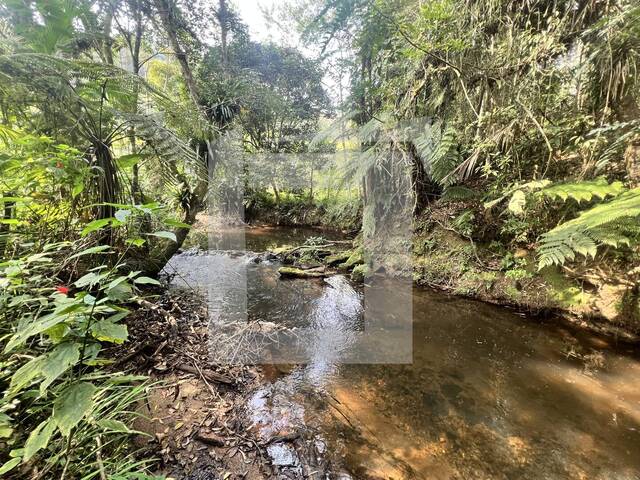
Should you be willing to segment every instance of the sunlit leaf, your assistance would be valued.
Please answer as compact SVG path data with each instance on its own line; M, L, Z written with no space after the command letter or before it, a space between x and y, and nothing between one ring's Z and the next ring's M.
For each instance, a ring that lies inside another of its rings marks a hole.
M25 462L29 460L40 450L47 446L51 437L55 430L56 424L51 419L47 419L38 425L30 434L24 446L24 460Z
M148 277L139 277L134 280L135 285L136 284L147 284L156 285L160 286L162 284L160 282L152 278Z
M124 343L128 337L128 333L127 326L125 325L115 323L107 319L101 320L95 323L91 328L92 335L98 340L118 344Z
M95 220L85 226L81 233L81 236L85 236L104 227L108 225L112 222L113 218L107 218L103 219Z
M159 231L152 233L146 235L148 235L166 239L170 240L174 242L178 242L177 241L176 235L172 232L164 231Z
M40 384L40 391L42 395L52 383L69 368L78 363L80 356L80 345L72 342L66 342L59 345L50 353L46 357L41 366L41 372L44 377L44 381Z
M0 467L0 475L2 475L10 471L20 464L22 460L21 458L12 458L14 459L10 460Z

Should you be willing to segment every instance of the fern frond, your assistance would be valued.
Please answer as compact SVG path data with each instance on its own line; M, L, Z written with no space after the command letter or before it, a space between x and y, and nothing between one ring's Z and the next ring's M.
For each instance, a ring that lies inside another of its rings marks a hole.
M638 235L628 236L627 232L638 232L640 217L640 187L621 194L610 201L597 205L590 209L583 212L576 218L561 224L550 231L542 235L539 250L539 268L554 265L563 265L567 259L573 261L575 252L588 257L596 256L598 246L607 245L617 248L623 245L630 245L638 240Z
M595 197L603 200L609 197L614 197L619 195L626 190L623 184L618 181L609 184L603 176L594 180L551 185L541 190L541 194L551 199L560 199L565 202L570 198L579 202L585 201L589 202Z
M452 202L467 201L476 199L478 196L477 192L467 187L463 186L450 186L445 189L440 201L447 202Z
M436 147L426 161L428 169L428 173L432 179L442 186L447 187L456 183L456 179L452 174L461 162L461 157L458 151L458 144L456 140L457 134L455 129L448 127L443 133Z

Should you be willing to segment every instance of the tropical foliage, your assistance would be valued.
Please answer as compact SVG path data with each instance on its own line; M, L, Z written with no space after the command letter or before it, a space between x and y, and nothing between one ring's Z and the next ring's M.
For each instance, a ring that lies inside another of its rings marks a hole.
M412 164L414 193L420 212L439 207L428 199L439 199L477 210L474 216L496 224L474 229L476 242L497 229L503 243L530 246L539 240L540 267L574 260L576 252L594 256L598 245L627 249L639 242L631 227L637 222L634 192L622 193L639 185L637 140L640 134L637 66L640 56L638 4L629 0L597 1L532 0L518 5L510 1L436 0L424 3L410 0L381 1L327 0L314 8L307 2L308 13L302 27L328 52L349 45L352 84L345 111L353 126L367 137L361 144L363 153L353 158L362 179L369 175L370 167L385 159L370 153L391 147L406 164ZM373 123L385 135L369 135ZM519 223L518 234L510 237L511 225Z

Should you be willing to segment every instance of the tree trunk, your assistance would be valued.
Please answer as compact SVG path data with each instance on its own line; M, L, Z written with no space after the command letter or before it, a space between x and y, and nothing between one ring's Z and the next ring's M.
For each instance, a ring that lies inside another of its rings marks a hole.
M632 138L625 151L624 157L626 169L630 187L633 188L640 186L640 136Z
M8 238L8 234L10 230L10 225L6 223L0 223L0 254L4 255L6 248ZM5 202L3 210L3 220L9 220L13 218L15 206L15 202ZM1 195L5 197L10 197L14 195L12 192L6 192Z
M175 15L177 8L174 0L155 0L156 9L161 21L171 47L180 65L182 75L188 90L191 99L196 107L199 108L200 102L199 92L190 66L187 55L180 45L178 38L178 28Z
M97 208L97 219L101 219L113 217L116 209L111 204L118 203L119 182L110 146L103 143L99 143L94 146L94 163L98 168L100 173L97 182L97 194L100 204Z
M225 71L228 64L228 41L227 41L229 26L229 12L227 2L227 0L219 0L219 6L217 14L217 17L220 28L221 40L221 44L222 64Z

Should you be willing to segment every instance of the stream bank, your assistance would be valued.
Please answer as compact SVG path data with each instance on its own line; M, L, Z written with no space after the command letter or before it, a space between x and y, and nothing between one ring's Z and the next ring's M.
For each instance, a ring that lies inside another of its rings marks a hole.
M281 279L278 270L283 265L269 254L220 251L188 251L173 258L170 264L171 289L161 295L147 313L139 312L130 325L133 341L125 347L129 353L145 347L128 361L132 368L167 383L153 390L144 412L154 421L139 428L153 435L148 446L164 456L164 472L178 479L258 478L424 479L635 479L640 472L640 400L634 383L640 371L640 360L632 347L584 330L570 329L555 321L531 322L508 310L419 288L413 289L413 363L409 365L344 365L339 358L349 350L349 331L358 330L362 293L375 286L352 287L346 277ZM223 366L214 361L222 341L213 322L234 315L236 271L242 273L248 294L246 308L250 323L293 329L297 327L322 328L323 337L307 346L313 354L308 363L296 365ZM290 231L270 230L271 244L287 245Z

